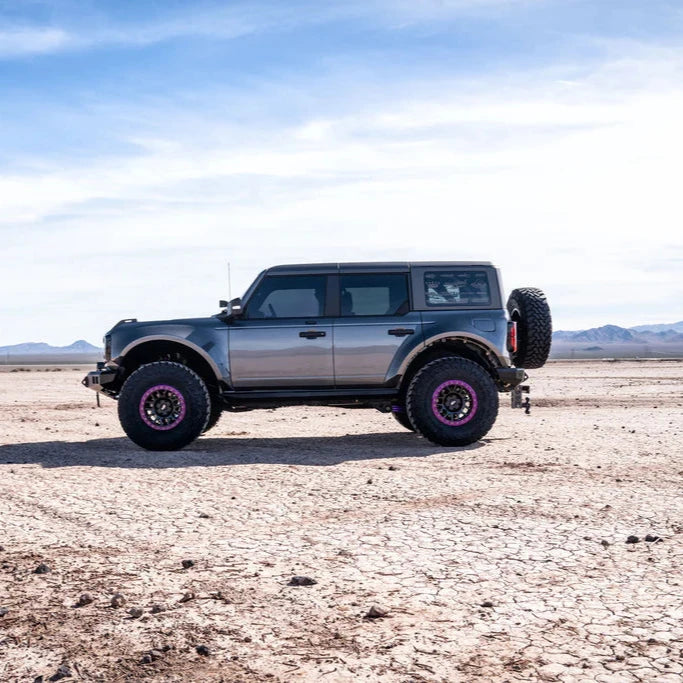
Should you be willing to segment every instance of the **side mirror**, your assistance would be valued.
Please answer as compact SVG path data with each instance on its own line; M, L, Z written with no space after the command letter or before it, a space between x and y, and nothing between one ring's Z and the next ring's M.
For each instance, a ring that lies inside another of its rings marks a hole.
M227 314L231 317L239 317L242 312L241 298L238 297L231 300L227 303Z
M229 304L228 301L224 300L219 300L219 308L223 309L227 308Z

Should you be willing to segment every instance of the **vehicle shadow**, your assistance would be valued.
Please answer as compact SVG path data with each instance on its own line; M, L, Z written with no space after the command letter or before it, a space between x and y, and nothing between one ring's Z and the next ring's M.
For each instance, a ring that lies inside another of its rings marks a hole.
M465 447L451 448L436 446L410 433L387 432L340 436L292 437L261 438L257 437L231 436L222 438L202 437L183 450L170 452L152 452L141 449L125 437L89 440L82 442L55 441L32 443L0 445L0 464L38 464L45 468L81 466L125 468L171 468L259 464L271 464L317 466L333 466L344 462L407 457L423 457L437 453L469 451L486 446L486 440Z

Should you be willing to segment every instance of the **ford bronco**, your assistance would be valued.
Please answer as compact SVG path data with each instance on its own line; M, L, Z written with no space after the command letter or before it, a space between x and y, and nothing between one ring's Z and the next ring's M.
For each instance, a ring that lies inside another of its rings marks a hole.
M284 264L262 271L241 299L220 302L223 311L210 317L148 322L125 318L104 336L105 360L82 380L85 386L118 400L118 415L124 431L137 445L150 450L173 450L183 448L216 424L222 413L294 405L314 405L372 408L391 413L402 426L444 446L463 446L480 440L493 426L498 413L500 391L513 393L513 407L520 407L525 370L542 367L550 353L551 315L544 292L535 288L515 288L504 305L499 271L489 262Z

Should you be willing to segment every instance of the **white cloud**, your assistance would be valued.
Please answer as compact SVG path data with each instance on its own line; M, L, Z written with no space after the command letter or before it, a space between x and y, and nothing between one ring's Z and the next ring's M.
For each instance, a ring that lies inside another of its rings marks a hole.
M0 29L0 58L10 56L25 56L53 52L63 49L69 45L70 37L64 30L57 28L16 28L14 29Z

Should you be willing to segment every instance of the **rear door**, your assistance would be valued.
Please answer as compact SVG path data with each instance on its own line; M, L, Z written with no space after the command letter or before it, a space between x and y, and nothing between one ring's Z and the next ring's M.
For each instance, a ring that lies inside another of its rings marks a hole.
M259 284L247 303L243 315L231 323L229 330L229 352L232 383L235 388L287 388L313 386L330 387L334 382L331 321L325 316L328 298L327 294L329 278L323 274L305 275L267 275Z
M335 382L337 386L377 387L385 384L391 375L394 359L400 354L401 359L411 349L423 343L420 312L410 312L408 272L391 272L377 273L345 272L339 274L339 315L334 322L334 352Z

